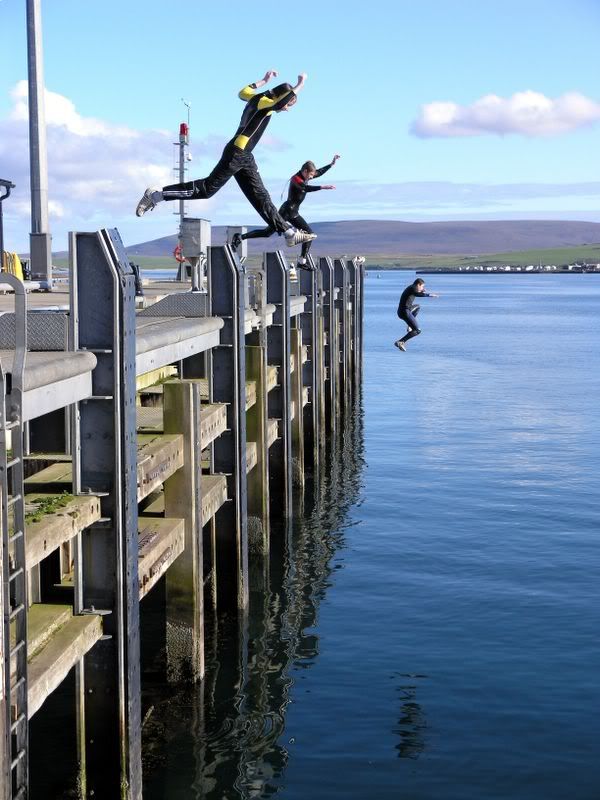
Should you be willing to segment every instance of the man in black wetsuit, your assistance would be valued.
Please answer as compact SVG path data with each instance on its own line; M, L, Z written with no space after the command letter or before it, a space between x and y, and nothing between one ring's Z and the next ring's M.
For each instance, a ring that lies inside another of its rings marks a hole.
M277 232L284 235L289 246L308 242L317 236L298 230L281 216L274 205L262 181L252 152L265 130L273 113L289 110L296 102L298 93L302 88L306 79L306 74L300 75L294 87L287 83L280 84L273 89L260 93L255 92L278 74L270 69L262 79L246 86L238 94L247 104L234 137L228 142L218 163L207 178L166 186L161 189L146 189L136 208L136 216L142 216L160 202L185 199L207 199L214 195L233 176L240 188L260 216Z
M299 213L299 207L309 192L335 189L334 185L312 185L307 181L321 176L334 165L340 156L336 153L331 162L318 170L312 161L305 162L299 171L290 179L287 200L281 205L279 212L283 218L293 225L296 229L304 231L310 234L314 231ZM234 250L238 248L242 240L257 238L268 238L277 231L274 227L270 226L266 228L257 229L244 234L234 234L231 244ZM297 265L305 269L307 262L307 257L312 241L305 241L302 246L301 256L297 260Z
M414 303L415 297L439 297L438 294L425 292L425 282L421 279L416 279L412 284L405 288L401 295L397 312L399 318L406 322L408 329L406 335L394 343L401 351L406 351L405 343L410 339L420 334L421 331L416 320L420 307Z

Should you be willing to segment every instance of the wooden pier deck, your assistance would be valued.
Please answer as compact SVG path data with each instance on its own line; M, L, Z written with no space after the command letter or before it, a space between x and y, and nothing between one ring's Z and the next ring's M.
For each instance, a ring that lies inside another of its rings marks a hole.
M252 577L251 558L269 559L271 518L290 517L301 507L305 472L316 472L355 406L362 379L363 269L361 259L320 259L292 283L283 253L267 253L260 269L245 270L229 247L209 248L208 292L191 292L189 282L146 281L143 301L135 296L134 276L116 231L71 235L71 283L58 282L54 292L28 294L26 314L20 297L0 293L0 357L2 384L2 570L5 589L0 599L5 632L1 641L0 722L0 800L13 800L12 784L16 769L25 782L29 768L28 725L68 674L75 674L73 705L79 732L75 743L82 797L142 799L141 748L140 606L159 584L163 588L166 655L170 678L203 681L205 670L204 617L225 611L243 616L248 608Z

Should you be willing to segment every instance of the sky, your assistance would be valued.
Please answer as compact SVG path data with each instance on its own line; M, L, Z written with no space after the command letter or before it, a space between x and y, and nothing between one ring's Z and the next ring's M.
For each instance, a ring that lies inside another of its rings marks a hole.
M117 227L128 246L177 232L176 205L165 203L139 220L133 211L146 185L161 186L175 181L177 131L191 104L189 179L207 176L236 129L243 109L237 91L274 68L280 80L295 83L300 71L309 75L294 109L274 116L255 153L261 174L277 206L290 176L309 158L322 167L338 152L342 157L320 183L335 183L336 190L310 194L302 210L309 221L376 219L419 221L459 219L574 219L600 221L600 96L598 57L600 0L371 0L366 4L308 0L290 5L267 0L258 3L142 0L42 0L48 155L50 227L55 250L67 249L67 231ZM0 0L0 177L12 180L17 187L3 205L6 248L26 252L30 227L25 0ZM255 225L261 221L232 181L210 200L190 202L187 213L218 224Z

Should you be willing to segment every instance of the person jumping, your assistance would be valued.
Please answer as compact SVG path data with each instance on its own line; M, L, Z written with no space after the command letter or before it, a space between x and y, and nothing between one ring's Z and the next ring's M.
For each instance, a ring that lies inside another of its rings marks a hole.
M294 228L292 224L281 216L272 201L259 173L252 151L260 139L269 123L271 114L289 110L296 102L298 92L302 89L306 79L306 74L299 74L297 84L293 87L288 83L282 83L270 90L260 93L255 92L278 74L275 70L269 70L262 79L246 86L239 92L239 97L247 103L235 135L227 144L218 163L208 177L183 183L166 186L161 189L147 188L136 207L136 216L141 217L162 201L205 199L212 197L233 176L240 188L251 204L268 225L280 234L284 235L288 246L309 242L317 236Z
M295 175L290 179L287 199L280 207L279 214L297 229L312 234L313 230L303 217L299 213L299 207L305 198L307 193L322 190L331 190L336 188L332 185L316 185L308 184L308 181L321 176L331 168L341 156L335 154L331 162L318 170L313 161L306 161ZM235 252L243 240L258 238L268 238L277 231L273 226L269 227L255 230L242 234L236 233L232 238L231 245ZM301 256L296 260L299 267L306 268L308 255L312 242L312 240L303 242Z
M408 330L405 336L395 342L395 346L402 351L406 351L405 345L408 340L420 334L421 332L416 319L420 306L414 303L415 297L439 297L439 295L434 293L428 293L424 291L425 283L423 279L416 279L412 284L405 288L401 295L397 311L398 317L407 324Z

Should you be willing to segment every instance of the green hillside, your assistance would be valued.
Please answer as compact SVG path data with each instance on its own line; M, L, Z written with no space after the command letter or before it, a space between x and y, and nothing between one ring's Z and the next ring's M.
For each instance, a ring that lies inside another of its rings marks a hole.
M600 244L561 248L539 249L476 255L429 255L425 256L405 255L394 256L384 255L367 255L366 265L370 268L391 269L417 269L431 267L461 267L477 265L491 266L507 264L524 267L533 264L564 266L576 263L585 263L592 264L600 263Z
M370 254L366 256L366 267L374 269L405 269L410 270L431 267L461 267L477 265L491 266L507 264L524 267L531 264L555 265L559 267L575 263L600 263L600 244L562 248L538 249L477 255L417 255L405 254L394 256L386 254ZM144 270L161 269L175 269L177 264L171 256L151 256L131 255L132 260ZM54 258L55 265L66 267L68 263L68 258ZM249 264L259 263L261 259L260 253L249 257ZM318 250L315 246L315 254L318 255Z

